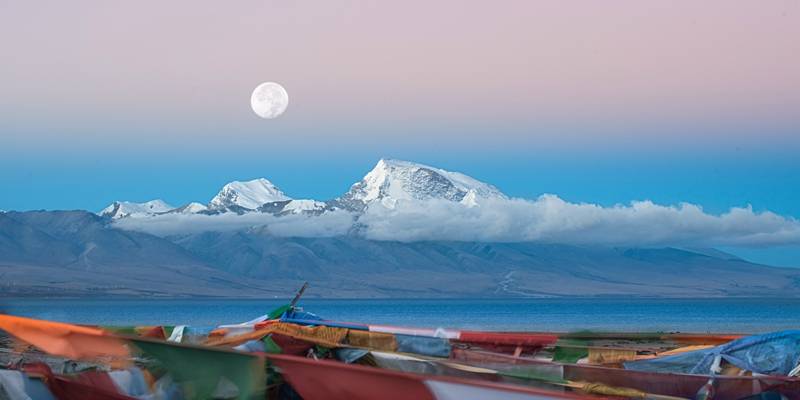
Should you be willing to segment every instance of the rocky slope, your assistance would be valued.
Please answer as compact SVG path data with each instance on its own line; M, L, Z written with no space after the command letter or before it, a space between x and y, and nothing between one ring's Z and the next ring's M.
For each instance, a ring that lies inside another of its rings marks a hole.
M209 232L163 237L117 229L107 219L82 211L0 213L0 293L5 296L190 296L263 297L289 294L305 279L314 286L313 295L328 297L495 297L518 296L658 296L681 297L768 296L797 297L800 271L753 264L720 252L683 250L672 248L612 248L524 243L414 242L376 241L350 236L322 238L280 238L256 231Z

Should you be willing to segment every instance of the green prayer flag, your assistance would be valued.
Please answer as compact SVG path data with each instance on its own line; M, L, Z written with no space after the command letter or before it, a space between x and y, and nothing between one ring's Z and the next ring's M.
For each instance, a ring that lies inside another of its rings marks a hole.
M146 356L156 360L155 368L167 371L175 382L182 384L184 391L188 398L205 399L227 398L236 399L264 398L266 381L265 360L255 355L227 350L142 339L131 339L134 345Z
M498 375L527 380L533 380L552 383L563 383L567 382L562 378L563 371L560 367L554 368L548 365L549 366L518 366L502 367L497 369Z
M283 352L282 351L281 347L274 342L274 341L269 334L268 336L265 336L262 340L264 343L264 351L267 353L275 354L279 354Z
M135 336L139 334L136 331L136 326L100 326L100 328L108 332L116 334L126 335L130 335Z
M287 304L279 307L273 310L268 313L268 319L277 319L287 311L288 311L292 308L291 306Z
M570 339L559 340L555 348L553 359L554 362L569 363L575 363L582 358L588 357L588 349L586 346L586 341Z

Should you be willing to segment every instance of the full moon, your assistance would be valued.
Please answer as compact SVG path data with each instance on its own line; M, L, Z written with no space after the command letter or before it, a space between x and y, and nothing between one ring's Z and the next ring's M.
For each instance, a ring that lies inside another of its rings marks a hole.
M272 119L281 115L286 109L288 105L288 94L284 88L279 84L272 82L266 82L257 86L254 90L251 96L251 106L254 112L259 116L266 119Z

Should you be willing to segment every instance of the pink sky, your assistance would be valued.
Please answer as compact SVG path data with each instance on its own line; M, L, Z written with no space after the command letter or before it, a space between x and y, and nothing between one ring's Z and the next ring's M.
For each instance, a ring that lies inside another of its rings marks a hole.
M126 142L132 129L147 138L168 137L176 142L224 131L227 136L244 138L273 131L310 138L329 135L333 131L357 141L362 131L380 132L379 126L403 126L410 135L453 135L472 125L513 139L562 129L575 137L598 135L663 135L695 137L699 134L789 137L800 124L800 1L770 1L478 1L239 1L235 2L169 1L106 2L80 1L0 1L0 89L0 138L25 142L58 139L108 145ZM254 117L247 103L251 90L261 81L282 82L292 99L287 114L270 124ZM661 126L665 129L641 129L645 126Z

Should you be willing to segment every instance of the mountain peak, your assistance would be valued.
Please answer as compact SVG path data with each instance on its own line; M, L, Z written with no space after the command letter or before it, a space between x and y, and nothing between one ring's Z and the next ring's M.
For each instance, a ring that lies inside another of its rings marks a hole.
M224 185L220 191L208 204L209 209L221 210L233 208L242 208L248 210L255 210L266 203L290 200L292 200L268 180L263 178L260 178L248 181L234 181Z
M171 211L174 213L189 214L193 214L200 213L207 210L208 207L206 205L196 202L191 202L177 208Z
M139 203L124 201L116 201L98 213L100 216L109 217L113 219L117 219L134 215L147 216L167 212L175 208L160 199L156 199L147 202Z
M353 185L347 193L339 199L339 203L350 209L363 209L368 204L376 201L392 209L398 200L418 200L441 199L457 202L462 202L466 198L471 205L475 204L476 198L506 198L506 196L493 186L477 180L464 174L448 171L418 163L400 160L382 158L370 172L359 182Z
M145 203L115 202L98 214L116 219L132 216L145 216L162 214L167 212L185 214L216 214L230 212L239 214L259 212L277 215L296 214L319 214L338 208L354 212L364 211L370 204L376 203L388 208L395 208L398 203L439 199L461 204L468 207L478 206L487 199L507 199L505 195L493 186L463 174L413 162L382 157L362 180L353 185L343 196L328 202L292 199L267 179L261 178L245 181L233 181L225 184L207 205L191 203L175 208L158 199Z

